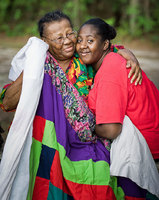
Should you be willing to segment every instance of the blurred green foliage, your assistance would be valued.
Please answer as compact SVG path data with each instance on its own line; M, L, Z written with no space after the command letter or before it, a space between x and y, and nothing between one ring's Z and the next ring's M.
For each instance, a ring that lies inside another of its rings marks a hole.
M134 37L138 37L143 36L146 34L153 34L156 41L157 36L159 33L159 4L158 0L114 0L110 1L102 0L45 0L0 0L0 31L10 36L34 35L38 35L37 28L37 21L47 12L58 9L62 10L64 12L70 16L76 29L87 19L93 17L100 17L112 25L114 25L118 30L122 30L121 33L126 34L132 35Z

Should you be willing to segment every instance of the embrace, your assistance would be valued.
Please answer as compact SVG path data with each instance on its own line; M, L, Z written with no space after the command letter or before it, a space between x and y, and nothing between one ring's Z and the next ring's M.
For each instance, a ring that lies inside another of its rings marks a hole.
M0 167L0 200L10 199L15 200L30 199L41 200L117 200L141 200L148 199L150 195L155 198L159 197L159 190L157 185L159 181L159 175L153 159L159 159L159 124L156 125L156 134L151 134L148 138L144 131L136 124L129 119L130 110L138 111L137 105L139 99L144 102L147 97L145 92L145 100L139 97L127 98L129 91L141 94L142 87L147 87L156 94L150 94L157 109L153 112L159 113L159 103L156 103L159 93L154 85L150 85L149 80L142 70L136 65L135 71L132 81L127 77L132 75L133 71L126 67L126 60L132 63L137 62L132 53L122 47L111 45L110 41L116 36L115 30L101 19L97 18L89 20L81 26L77 34L74 30L69 17L60 11L54 11L47 14L41 18L38 24L41 39L34 37L29 39L28 43L21 49L13 59L9 77L13 82L3 90L3 101L2 108L9 111L16 109L15 115L7 138ZM126 110L128 104L130 109ZM135 79L136 84L132 83Z

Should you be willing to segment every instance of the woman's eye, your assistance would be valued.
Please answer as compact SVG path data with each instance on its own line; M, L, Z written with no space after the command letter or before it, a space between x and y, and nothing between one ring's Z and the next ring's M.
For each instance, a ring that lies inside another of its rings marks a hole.
M74 35L76 33L73 32L71 32L67 34L68 37Z
M88 43L93 43L93 40L89 39L91 40L88 40Z
M60 41L64 38L63 37L59 37L55 40Z
M77 39L77 43L81 43L83 41L81 39Z

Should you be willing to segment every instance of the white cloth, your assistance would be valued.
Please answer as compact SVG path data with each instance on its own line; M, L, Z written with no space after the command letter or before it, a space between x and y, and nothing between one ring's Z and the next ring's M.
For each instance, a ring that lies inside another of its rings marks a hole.
M110 157L111 161L110 170L110 174L113 176L118 176L125 177L129 178L142 188L146 189L150 192L158 197L159 197L159 174L151 153L147 144L144 138L140 132L133 124L130 119L126 116L125 116L123 124L122 132L121 133L113 142L111 146Z
M31 37L23 48L22 47L14 57L11 62L11 66L9 74L9 79L13 81L15 81L19 76L21 73L23 71L26 59L26 58L29 59L28 54L28 49L30 52L30 56L33 52L33 56L30 57L30 59L34 59L29 61L33 62L32 61L37 58L39 59L40 58L38 54L41 50L45 52L46 49L44 47L44 51L43 49L38 49L38 47L40 48L39 44L40 45L42 45L41 47L46 46L42 40L35 37ZM32 57L35 56L35 58ZM31 63L29 64L33 65ZM34 46L37 45L39 46ZM35 47L36 49L34 49ZM35 52L36 51L38 52Z
M44 71L44 65L46 57L46 53L48 49L48 45L44 42L36 37L31 37L28 41L26 45L19 51L13 59L11 69L8 77L12 80L16 80L16 79L24 69L22 91L21 95L15 114L12 124L10 128L6 142L4 148L2 159L0 165L0 200L6 200L10 199L13 200L25 200L27 194L29 182L29 158L30 150L32 135L32 125L35 114L38 104L40 96L43 81Z

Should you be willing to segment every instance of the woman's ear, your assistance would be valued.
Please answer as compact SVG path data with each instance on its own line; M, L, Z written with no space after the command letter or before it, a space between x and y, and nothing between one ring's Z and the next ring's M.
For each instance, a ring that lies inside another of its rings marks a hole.
M109 40L105 40L104 43L104 48L102 49L107 50L108 49L110 41Z
M49 44L45 37L40 38L49 45Z
M46 41L45 37L41 37L41 38L45 43Z

